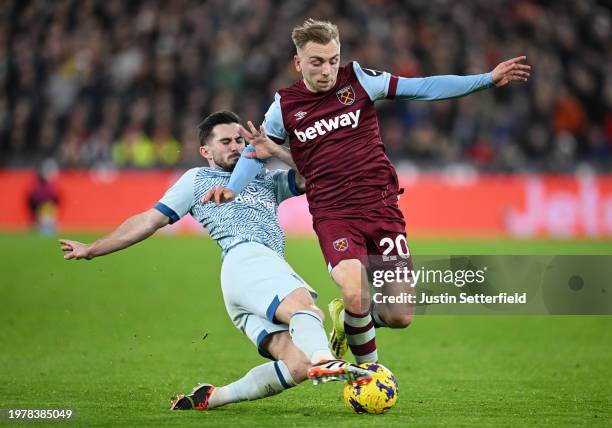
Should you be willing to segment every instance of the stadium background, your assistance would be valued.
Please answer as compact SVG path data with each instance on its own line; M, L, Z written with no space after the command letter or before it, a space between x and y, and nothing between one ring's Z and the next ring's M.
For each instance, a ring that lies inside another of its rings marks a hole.
M312 1L83 1L7 0L0 5L0 233L1 296L0 406L75 407L83 425L199 423L198 414L173 418L164 411L168 397L200 380L227 382L261 361L225 316L218 287L219 255L214 244L198 236L156 237L130 250L89 263L64 263L53 238L57 226L63 236L91 240L133 214L151 207L183 170L203 163L197 153L196 125L209 111L232 108L246 120L260 121L276 90L298 79L292 67L291 28L309 16L331 20L340 26L343 59L404 76L489 72L499 61L524 53L533 67L530 82L441 102L379 102L381 133L406 193L401 201L413 253L421 254L482 253L525 254L612 254L612 23L609 4L604 1ZM399 377L403 396L384 422L394 425L473 424L604 424L610 421L612 377L607 359L612 341L610 317L458 317L428 317L405 332L380 332L383 359ZM270 411L288 425L355 424L341 408L338 391L305 386L264 402L242 404L207 416L211 424L270 424ZM337 293L325 270L303 196L282 204L279 217L288 234L288 258L297 271L321 292L321 306ZM203 231L188 218L162 233L189 235Z
M439 102L379 102L383 140L407 190L403 207L411 235L548 236L610 236L612 232L612 186L609 174L612 158L612 80L610 52L610 13L603 2L590 1L541 3L528 1L414 2L380 1L312 2L240 1L161 1L86 1L4 1L1 28L0 116L2 193L9 208L0 213L0 228L25 228L30 221L23 196L34 178L15 167L38 168L49 158L63 170L90 171L75 178L68 171L56 177L61 200L58 222L63 229L107 229L130 213L147 208L176 177L175 172L202 163L197 153L196 125L207 112L230 108L250 120L260 121L275 91L298 78L291 63L293 48L289 36L292 26L306 16L320 16L337 22L341 30L343 58L408 77L441 74L472 74L491 70L500 60L525 53L534 71L529 83L481 93L461 99ZM305 200L280 215L289 232L309 233L310 229ZM149 182L134 198L130 183L145 179ZM114 206L106 214L99 206ZM562 179L550 174L569 174ZM164 173L150 173L161 167Z

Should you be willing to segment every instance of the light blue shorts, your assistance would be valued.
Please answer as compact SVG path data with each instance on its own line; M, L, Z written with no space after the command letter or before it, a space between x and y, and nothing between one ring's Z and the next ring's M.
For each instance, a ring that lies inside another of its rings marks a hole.
M285 331L289 328L287 324L277 322L274 318L276 310L285 297L298 288L306 288L316 300L317 294L300 276L296 274L287 262L274 251L259 243L250 242L240 244L233 248L225 255L221 270L221 283L223 295L227 311L234 325L246 335L257 347L262 356L273 359L267 352L260 347L264 339L271 334L281 331Z

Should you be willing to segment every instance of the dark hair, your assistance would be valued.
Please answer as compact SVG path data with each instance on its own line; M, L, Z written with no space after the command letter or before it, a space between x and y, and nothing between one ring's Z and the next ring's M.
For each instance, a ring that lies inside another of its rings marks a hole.
M219 111L211 114L204 119L197 127L198 137L201 146L204 146L211 135L214 127L220 124L225 124L240 123L240 119L238 115L231 111Z

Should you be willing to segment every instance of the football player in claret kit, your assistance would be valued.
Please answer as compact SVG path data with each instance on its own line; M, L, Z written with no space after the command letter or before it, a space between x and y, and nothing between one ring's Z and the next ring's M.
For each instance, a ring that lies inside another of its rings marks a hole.
M260 129L242 130L243 135L254 147L244 152L227 187L214 189L205 196L219 203L232 199L262 168L255 158L265 159L269 154L265 144L257 144L263 134L278 143L289 140L291 155L299 171L306 178L306 193L315 230L328 268L342 295L343 301L337 299L330 304L333 326L331 345L339 358L346 352L347 342L358 364L378 361L375 339L375 327L405 328L412 322L412 307L408 304L385 303L373 304L368 287L368 276L373 270L412 266L406 239L404 218L397 204L401 192L396 171L386 155L380 135L374 101L392 99L433 101L459 97L481 90L510 83L528 81L530 66L521 63L527 58L520 56L501 63L488 73L466 76L436 76L424 78L406 78L366 68L354 61L340 67L340 41L337 27L331 23L309 19L292 31L292 38L297 50L294 60L296 70L301 73L302 79L291 86L278 91ZM385 285L381 290L385 295L404 295L412 291L408 281Z
M90 259L120 250L147 238L160 228L177 221L188 213L202 224L222 249L221 285L226 308L234 325L252 341L260 353L273 361L253 368L242 378L226 386L216 387L209 384L198 385L189 395L180 395L170 404L173 410L205 410L240 401L258 399L279 393L310 377L316 383L332 380L361 384L369 382L373 378L367 370L334 358L329 348L322 320L323 314L314 304L315 291L298 276L284 259L285 236L278 223L277 212L279 203L304 191L304 180L295 170L262 171L233 202L219 207L201 201L203 195L214 186L226 185L245 145L244 139L239 134L239 119L233 112L217 112L207 117L198 127L201 154L209 161L210 167L191 168L171 187L154 207L127 220L112 233L90 244L60 239L65 259ZM280 146L276 146L275 156L292 166L291 156Z

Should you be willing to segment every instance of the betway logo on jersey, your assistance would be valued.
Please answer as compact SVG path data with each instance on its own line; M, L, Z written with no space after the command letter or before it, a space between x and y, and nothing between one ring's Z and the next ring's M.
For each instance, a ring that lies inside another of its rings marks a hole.
M296 129L294 132L299 141L304 142L311 140L343 127L349 126L352 128L356 128L359 122L360 110L356 110L356 111L343 114L330 119L322 119L317 121L311 126L302 131Z

